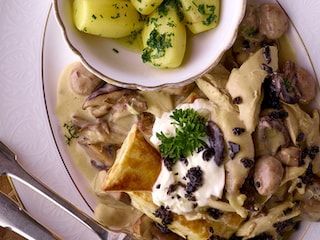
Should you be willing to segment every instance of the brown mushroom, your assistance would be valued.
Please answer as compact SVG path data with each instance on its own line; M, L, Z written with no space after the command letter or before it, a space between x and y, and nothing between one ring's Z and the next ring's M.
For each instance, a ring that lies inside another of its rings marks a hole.
M248 4L246 10L245 15L239 27L239 34L245 38L252 38L258 31L258 22L257 11L256 7L250 4Z
M278 97L285 102L291 104L298 103L301 97L301 94L296 84L297 78L290 72L288 75L280 73L274 73L270 76L271 78L271 83Z
M208 136L209 140L210 146L214 151L214 160L217 165L217 166L221 166L224 160L225 149L224 142L224 137L222 132L218 125L214 122L212 121L208 121L206 127L206 132Z
M299 147L291 146L290 147L281 149L281 150L277 152L276 156L284 165L291 166L299 166L301 161L301 150Z
M91 114L97 118L101 117L108 113L108 112L113 106L117 101L120 98L125 94L126 94L131 91L129 90L123 89L106 83L101 87L95 91L87 98L83 104L82 108L85 110L85 109L90 108L91 112Z
M125 109L129 110L132 114L137 114L147 110L148 107L146 102L141 95L133 91L129 92L125 92L117 101L113 106L112 109L112 111L122 111Z
M260 157L256 162L254 169L254 182L256 189L260 195L270 195L275 193L278 189L281 183L282 177L283 179L284 169L280 161L274 157L269 155L265 155L265 156Z
M153 114L146 112L144 112L140 114L139 113L138 120L137 124L140 131L142 132L146 139L150 139L152 135L152 131L154 122L155 121L155 117Z
M117 149L120 148L115 145L109 144L88 144L83 141L79 141L80 145L91 159L91 163L94 167L98 169L102 168L109 168L113 163L115 159Z
M90 72L79 62L74 65L72 70L70 74L70 81L72 90L76 93L80 95L88 95L92 93L102 82L103 81Z
M257 128L253 135L253 138L256 151L256 156L261 156L267 154L273 155L281 148L288 147L290 143L290 136L286 127L281 119L276 119L272 118L268 115L260 118Z
M303 68L291 61L286 61L283 67L284 77L290 81L291 84L293 81L299 91L300 95L299 102L305 104L309 103L309 102L315 98L316 92L316 82L313 76Z
M271 3L264 3L259 6L257 13L259 24L259 31L263 34L269 39L275 40L280 38L287 30L289 25L289 21L287 16L283 10L281 9L279 5Z

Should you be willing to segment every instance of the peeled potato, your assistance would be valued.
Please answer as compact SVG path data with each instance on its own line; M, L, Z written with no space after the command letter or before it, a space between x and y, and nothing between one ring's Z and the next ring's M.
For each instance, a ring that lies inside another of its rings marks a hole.
M219 20L220 8L220 0L184 0L179 2L181 3L180 8L184 16L184 21L192 33L196 34L213 28L217 26Z
M143 26L143 22L140 15L130 1L124 0L75 0L73 3L73 12L74 22L77 29L86 33L100 36L110 38L119 38L127 36L132 32L140 30Z
M143 62L150 62L153 66L161 68L174 68L180 66L182 62L184 56L186 44L186 29L184 25L180 20L174 5L169 3L167 4L163 4L156 10L149 15L145 23L142 33L143 51L142 58Z
M163 1L164 0L131 0L131 2L138 12L139 12L144 15L148 15L154 11Z

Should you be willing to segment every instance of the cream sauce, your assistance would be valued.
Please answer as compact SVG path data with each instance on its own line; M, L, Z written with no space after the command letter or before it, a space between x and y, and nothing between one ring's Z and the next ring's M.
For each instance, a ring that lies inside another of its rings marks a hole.
M80 145L78 144L76 139L73 139L68 146L68 152L72 160L81 173L88 181L90 186L88 189L92 191L95 196L97 196L98 203L94 210L95 218L103 225L114 231L132 231L132 226L141 216L141 212L126 204L118 200L119 197L117 193L112 193L102 192L100 189L102 179L104 175L104 171L100 171L100 172L91 166L90 159ZM66 123L70 123L72 116L76 115L83 118L88 119L88 121L93 120L93 118L88 110L82 110L82 104L88 96L82 96L74 93L70 84L69 77L72 70L77 63L73 63L67 66L66 66L60 77L58 84L57 97L56 114L59 118L62 127ZM67 133L66 129L64 128L60 130L65 134Z
M63 127L65 123L70 125L72 117L76 115L83 118L88 119L90 113L86 110L82 110L82 105L85 100L88 97L75 94L72 89L70 85L69 77L71 72L73 68L77 63L73 63L68 65L61 74L58 82L57 101L56 110L55 108L56 114L59 118L61 127ZM87 155L74 138L68 146L68 152L77 167L90 183L93 183L97 171L91 166L89 157ZM61 129L63 135L68 134L66 128Z

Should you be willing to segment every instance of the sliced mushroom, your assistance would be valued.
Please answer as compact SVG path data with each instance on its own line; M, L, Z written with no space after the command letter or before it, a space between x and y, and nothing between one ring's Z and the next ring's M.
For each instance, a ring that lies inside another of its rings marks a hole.
M93 98L95 98L100 95L115 92L113 91L118 91L122 89L122 88L106 83L105 83L102 85L93 92L92 93L87 99L86 101L89 101Z
M85 145L98 144L105 143L112 144L120 146L126 136L126 135L116 132L115 132L111 129L110 128L106 122L102 122L102 123L90 125L82 129L81 128L80 135L78 141L81 144Z
M260 118L260 119L256 130L253 135L254 144L256 149L256 156L261 156L267 154L273 155L277 152L280 147L284 148L289 146L290 142L290 137L287 129L283 122L279 119L274 119L269 116L264 116Z
M113 106L112 109L112 111L121 111L125 110L125 109L129 111L133 114L138 114L147 110L148 108L146 101L144 100L142 96L137 93L132 91L133 92L125 92L125 94L121 96Z
M71 121L72 125L77 126L79 129L80 130L83 128L85 128L89 126L89 125L96 124L96 122L93 122L88 119L86 119L77 115L75 115L71 117Z
M206 127L206 132L209 138L210 147L214 149L215 154L214 155L214 160L217 165L217 166L221 166L224 160L225 149L223 133L222 132L218 125L212 121L208 121Z
M99 169L100 164L98 163L101 163L105 165L105 167L111 167L115 159L117 149L120 148L115 145L107 144L87 144L86 145L84 141L80 141L82 142L79 142L81 146L92 160L92 165ZM103 165L102 168L104 168Z
M281 149L278 153L277 151L276 157L285 165L290 166L299 166L301 162L301 150L299 147L291 146L290 147Z
M141 132L142 132L145 137L145 139L150 139L151 135L152 137L152 133L153 125L155 120L155 116L153 114L146 112L142 112L144 113L139 114L138 119L138 127Z
M120 89L121 88L108 87L112 85L106 84L105 87L99 89L87 98L82 107L84 110L90 108L91 112L91 114L97 118L101 117L107 114L108 112L124 94L126 94L131 91L130 90Z
M72 90L76 93L80 95L88 95L92 93L102 82L103 81L90 72L79 62L80 63L75 64L70 74L70 81Z
M298 89L301 96L300 97L299 102L305 104L309 103L311 100L315 98L316 92L316 82L313 76L303 68L295 64L294 62L290 61L286 61L283 67L283 70L285 78L290 79L295 79L293 80L288 80L291 82L295 81L294 82L296 85Z
M291 73L288 75L280 73L274 73L270 76L271 78L271 83L273 86L273 88L277 94L280 99L287 103L291 104L298 103L301 97L301 94L296 84L296 77Z
M273 157L269 155L264 155L266 156L263 156L257 160L254 169L254 182L256 189L260 195L270 195L275 193L278 189L281 183L282 178L284 173L284 169L280 161L274 157Z

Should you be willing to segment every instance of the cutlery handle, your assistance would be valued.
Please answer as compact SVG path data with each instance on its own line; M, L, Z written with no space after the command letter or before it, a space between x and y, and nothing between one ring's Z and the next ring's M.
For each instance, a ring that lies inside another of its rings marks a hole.
M4 193L0 192L0 225L4 227L8 227L20 235L28 239L38 239L55 240L56 238L53 234L35 220L23 210L12 200L7 196Z
M16 161L16 157L12 157L12 154L7 154L7 152L0 151L0 166L1 170L0 174L4 175L8 175L12 178L16 179L21 182L25 184L44 197L63 209L79 221L88 228L95 232L101 239L106 240L108 239L108 231L103 227L96 221L91 217L86 214L69 202L56 193L51 190L31 175Z

